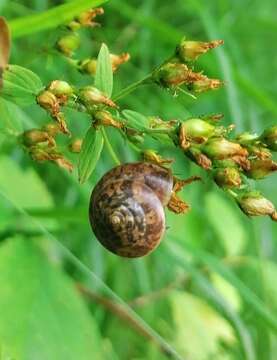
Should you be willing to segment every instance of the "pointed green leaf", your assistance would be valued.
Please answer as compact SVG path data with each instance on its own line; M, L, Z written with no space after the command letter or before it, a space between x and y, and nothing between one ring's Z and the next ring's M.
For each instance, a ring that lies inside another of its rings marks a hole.
M94 359L100 360L100 341L97 327L72 282L58 267L51 263L35 242L28 239L17 238L8 240L0 247L0 307L1 311L0 324L0 339L1 345L7 354L10 354L12 359L29 360L42 360L57 359L61 360Z
M0 95L7 99L20 105L35 104L36 102L36 95L43 89L43 85L39 77L34 73L28 69L17 65L9 65L7 69L3 72L3 88L1 91Z
M100 50L97 60L97 65L95 79L95 85L98 89L102 91L109 97L111 97L113 88L113 74L111 61L110 56L110 54L107 46L103 43Z
M95 168L101 154L103 148L103 144L104 140L100 129L96 129L92 127L90 127L87 132L82 145L82 149L80 155L78 168L79 178L79 183L84 183L90 176Z
M135 111L129 110L125 110L122 112L123 116L127 119L127 127L130 128L143 132L149 130L149 122L147 118L143 115Z

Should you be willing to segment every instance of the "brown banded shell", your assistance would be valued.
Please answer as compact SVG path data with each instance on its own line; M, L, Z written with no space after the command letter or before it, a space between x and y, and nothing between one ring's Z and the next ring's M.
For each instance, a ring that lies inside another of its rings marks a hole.
M170 198L173 186L173 178L170 171L157 165L149 163L131 163L116 167L104 175L94 189L91 196L89 214L90 222L95 235L102 245L110 251L118 255L125 257L140 257L146 255L156 247L160 242L165 230L165 222L164 207L168 202Z

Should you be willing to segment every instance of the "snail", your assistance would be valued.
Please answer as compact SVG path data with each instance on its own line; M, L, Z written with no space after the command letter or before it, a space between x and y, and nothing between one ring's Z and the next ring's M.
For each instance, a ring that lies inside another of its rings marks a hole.
M159 244L165 232L165 216L164 207L167 206L176 212L183 212L189 207L176 196L174 190L175 184L178 184L176 191L180 190L184 183L176 182L171 170L152 163L142 162L124 164L116 167L107 172L100 180L92 191L89 209L89 218L92 229L96 237L104 247L113 253L123 257L134 258L146 255L156 248Z

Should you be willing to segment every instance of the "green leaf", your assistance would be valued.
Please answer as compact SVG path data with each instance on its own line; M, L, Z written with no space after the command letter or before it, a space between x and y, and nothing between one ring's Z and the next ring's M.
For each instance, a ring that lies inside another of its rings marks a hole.
M27 117L24 113L19 107L12 103L3 99L4 98L0 98L0 112L1 116L0 123L0 133L15 135L18 135L22 130L22 122L26 122Z
M129 110L124 110L122 113L124 117L128 120L127 127L130 128L143 132L149 130L149 122L147 118L143 115L135 111Z
M37 244L29 239L16 238L8 240L0 248L0 307L1 311L0 324L0 341L5 351L15 359L26 360L47 360L54 359L65 360L88 359L101 359L100 348L100 341L97 327L72 282L58 267L51 264L43 252L39 249Z
M87 10L104 4L108 0L75 0L65 4L54 7L52 9L33 15L23 17L13 20L9 23L13 38L17 38L26 35L57 27L58 25L67 23L82 12Z
M7 99L20 105L36 104L36 95L43 89L43 85L39 77L34 73L28 69L17 65L9 65L7 69L4 71L3 78L3 88L0 95Z
M107 46L103 43L100 50L97 60L97 65L95 77L95 86L109 97L111 97L113 88L113 74L111 60L109 50Z
M227 254L230 255L240 254L243 248L246 243L247 238L247 234L246 230L243 226L240 216L239 212L234 211L230 202L225 199L215 192L209 192L205 197L205 201L206 211L207 217L210 223L222 244Z
M204 301L194 295L182 292L174 291L170 297L174 322L176 327L175 336L174 336L177 349L183 354L185 358L197 360L213 359L222 354L222 350L220 344L222 341L230 346L234 344L235 338L233 330L229 323L208 304Z
M92 127L90 127L87 132L83 142L78 165L79 181L80 183L84 183L88 179L95 168L101 154L103 148L103 144L104 140L100 129L96 129Z

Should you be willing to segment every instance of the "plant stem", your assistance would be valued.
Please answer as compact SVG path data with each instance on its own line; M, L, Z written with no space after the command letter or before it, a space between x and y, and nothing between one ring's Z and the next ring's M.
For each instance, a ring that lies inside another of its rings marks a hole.
M113 97L113 100L116 101L122 98L136 90L139 86L144 85L147 81L151 79L152 75L152 73L150 73L143 78L139 80L138 81L131 84L125 88L123 89L117 94Z
M120 165L121 163L121 162L117 156L111 144L104 128L103 126L101 130L102 132L102 134L104 138L105 143L110 154L116 165Z

